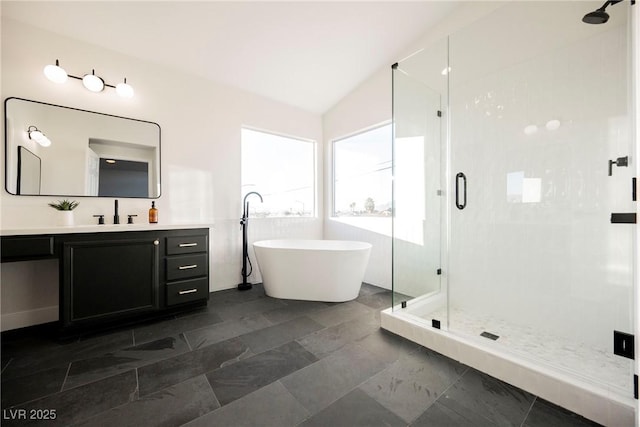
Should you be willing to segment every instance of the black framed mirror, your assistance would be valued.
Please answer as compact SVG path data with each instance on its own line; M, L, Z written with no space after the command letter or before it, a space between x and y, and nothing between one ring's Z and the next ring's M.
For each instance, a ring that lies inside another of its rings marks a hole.
M73 196L157 198L161 195L160 147L161 129L157 123L12 97L5 100L5 188L8 193L17 195ZM43 141L41 134L47 136Z

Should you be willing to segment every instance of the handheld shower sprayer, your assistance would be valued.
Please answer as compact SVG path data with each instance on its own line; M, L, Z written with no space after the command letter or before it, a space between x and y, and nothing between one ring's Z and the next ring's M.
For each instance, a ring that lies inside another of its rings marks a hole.
M241 273L243 278L242 283L238 284L238 290L248 290L252 288L252 284L247 282L248 277L252 271L252 267L248 252L248 241L247 236L248 236L249 210L249 203L246 199L253 194L259 197L262 204L263 200L262 196L256 192L248 192L243 199L243 213L240 222L243 234L243 243L242 241L243 249L242 271ZM247 271L247 262L251 270Z

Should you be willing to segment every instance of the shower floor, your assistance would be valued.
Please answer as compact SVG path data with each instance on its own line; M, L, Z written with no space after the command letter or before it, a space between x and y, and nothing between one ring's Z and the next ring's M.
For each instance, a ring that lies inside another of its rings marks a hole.
M482 342L505 350L554 369L560 368L586 380L594 382L600 386L607 385L621 395L628 395L633 385L632 361L612 354L610 350L593 348L577 342L571 342L566 339L540 333L533 328L518 326L492 316L482 316L472 315L459 309L452 309L450 313L451 326L449 330L461 335L467 336ZM443 308L423 315L413 314L426 320L437 319L446 325L446 309ZM484 332L488 332L500 336L496 341L479 336Z

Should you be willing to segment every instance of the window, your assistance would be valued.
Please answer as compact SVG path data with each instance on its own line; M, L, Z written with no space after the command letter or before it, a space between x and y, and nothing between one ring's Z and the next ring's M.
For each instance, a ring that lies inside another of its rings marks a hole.
M390 217L392 205L392 127L390 123L346 138L334 141L333 146L334 174L334 194L333 215L339 217Z
M250 129L243 127L241 137L241 160L242 164L241 181L242 197L249 192L255 191L261 194L263 198L263 204L256 197L250 200L250 215L258 217L315 216L315 142L311 141L283 136Z

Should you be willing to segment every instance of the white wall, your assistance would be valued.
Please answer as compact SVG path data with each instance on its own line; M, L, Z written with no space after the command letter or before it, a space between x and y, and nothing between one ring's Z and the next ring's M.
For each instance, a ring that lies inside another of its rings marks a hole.
M324 236L328 239L349 239L369 242L373 244L369 266L365 275L365 281L391 290L391 236L381 234L333 220L331 216L332 173L331 171L332 141L392 119L391 62L388 65L379 70L331 109L323 117L323 129L325 141L325 209ZM433 45L458 29L465 26L499 7L500 2L474 2L461 5L449 16L436 26L430 29L418 40L398 53L397 62L421 49Z
M162 130L162 195L156 202L161 223L215 224L211 230L210 287L211 291L234 287L241 280L241 234L239 224L241 212L240 175L240 138L242 125L317 141L322 150L322 124L320 116L230 87L221 85L173 70L3 18L2 25L2 98L18 97L159 123ZM43 268L40 262L2 264L2 318L20 311L20 318L27 321L44 308L56 312L57 293L48 291L49 298L31 298L45 287L49 290L57 278L50 266ZM56 197L34 196L12 196L3 190L0 199L0 226L5 229L55 225L54 211L46 205ZM125 76L137 94L130 101L117 97L113 88L97 94L85 90L79 81L71 80L62 85L53 84L44 77L41 69L58 58L69 74L81 75L93 69L110 84L117 83ZM312 219L252 220L252 235L322 238L322 220ZM93 214L105 214L108 220L113 212L113 198L75 198L81 202L76 211L76 223L94 224ZM138 214L138 221L144 221L151 201L144 199L120 199L120 215ZM318 170L322 171L322 159L319 155ZM322 194L321 171L318 187ZM322 197L318 211L323 212ZM220 58L220 66L224 66L224 58ZM4 165L4 150L1 161Z

